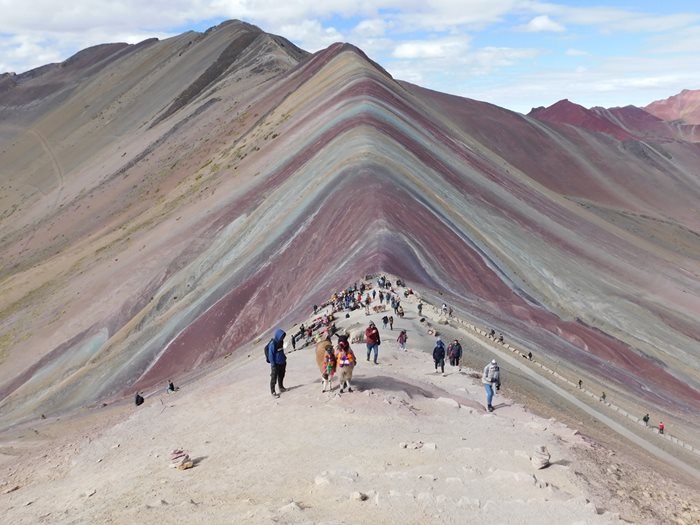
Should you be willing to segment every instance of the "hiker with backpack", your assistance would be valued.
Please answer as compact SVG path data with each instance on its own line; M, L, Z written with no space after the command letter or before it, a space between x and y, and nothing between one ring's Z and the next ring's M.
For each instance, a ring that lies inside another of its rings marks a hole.
M451 366L458 366L461 372L461 366L460 362L462 355L462 348L457 338L448 346L448 353L449 361Z
M444 344L438 336L433 352L433 356L435 367L436 374L438 371L438 365L441 369L442 374L444 374L445 358L446 351Z
M286 333L279 327L275 332L274 337L268 343L265 348L266 360L271 365L270 388L272 396L278 398L280 394L275 391L275 385L278 384L280 393L287 391L283 384L286 371L286 356L284 352L284 340Z
M500 382L500 370L496 360L492 359L483 369L482 382L485 388L487 401L487 408L489 412L493 412L492 400L496 390L500 390L501 383Z

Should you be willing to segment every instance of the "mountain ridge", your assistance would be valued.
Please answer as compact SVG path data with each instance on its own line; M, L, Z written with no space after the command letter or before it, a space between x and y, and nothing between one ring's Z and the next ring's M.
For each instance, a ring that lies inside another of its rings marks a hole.
M222 25L193 40L191 33L135 49L97 71L76 98L58 101L43 114L37 105L29 127L25 115L0 107L10 118L0 133L17 142L2 149L0 160L24 176L3 182L4 209L15 211L0 223L3 271L3 332L6 336L0 386L5 423L30 417L42 406L50 413L120 396L194 370L229 353L277 323L293 323L305 308L362 275L391 270L428 295L446 292L449 301L481 322L502 327L510 336L570 365L576 372L608 379L613 387L677 414L691 414L700 401L700 369L692 352L700 339L691 321L698 308L694 276L682 270L697 260L678 231L698 232L700 223L693 206L700 192L691 170L699 162L697 148L676 136L658 143L638 141L620 126L625 139L518 114L480 102L441 94L395 80L356 47L340 43L308 56L241 24ZM250 35L239 53L216 65L240 32ZM616 112L585 110L595 122L611 123ZM18 354L23 340L41 349L33 355ZM175 101L203 76L206 81L174 107ZM43 136L46 156L30 156ZM49 388L41 377L56 379Z

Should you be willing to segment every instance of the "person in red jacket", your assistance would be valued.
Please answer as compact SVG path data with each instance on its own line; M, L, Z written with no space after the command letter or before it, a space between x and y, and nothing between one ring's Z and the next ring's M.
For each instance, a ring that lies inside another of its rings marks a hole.
M664 434L665 426L663 422L660 422L658 426L659 434Z
M374 356L373 360L374 364L377 364L379 346L381 343L380 336L378 330L375 325L371 320L368 327L365 331L365 338L367 350L367 361L369 361L371 353L374 352Z

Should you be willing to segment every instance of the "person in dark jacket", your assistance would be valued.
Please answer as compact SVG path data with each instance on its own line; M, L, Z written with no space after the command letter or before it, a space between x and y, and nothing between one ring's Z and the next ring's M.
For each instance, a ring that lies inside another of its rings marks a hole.
M448 353L449 361L451 366L458 366L461 372L461 366L460 362L462 357L462 349L461 345L456 338L448 347Z
M286 370L286 357L283 346L286 333L280 327L275 331L274 338L268 343L267 350L267 357L271 367L270 389L272 396L279 397L275 390L275 384L278 385L280 393L287 391L283 384Z
M373 360L374 364L379 364L377 363L379 347L381 343L380 336L378 330L375 325L371 320L368 327L365 331L365 339L367 350L367 360L368 362L373 351L374 353Z
M445 357L446 352L444 344L440 338L438 337L436 341L436 344L433 350L433 356L435 367L436 374L438 371L438 365L441 369L441 371L444 375Z

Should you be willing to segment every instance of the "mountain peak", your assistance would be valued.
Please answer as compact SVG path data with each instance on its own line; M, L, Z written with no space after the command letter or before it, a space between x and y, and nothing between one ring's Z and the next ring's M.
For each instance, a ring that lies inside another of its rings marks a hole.
M682 121L687 124L700 124L700 90L696 90L684 89L678 94L662 100L658 100L651 103L643 109L663 120L670 121Z
M539 120L549 122L555 124L566 124L596 132L601 132L612 136L620 140L626 140L632 138L632 135L617 125L602 117L594 111L578 104L572 102L567 99L563 99L548 107L534 109L527 115Z

